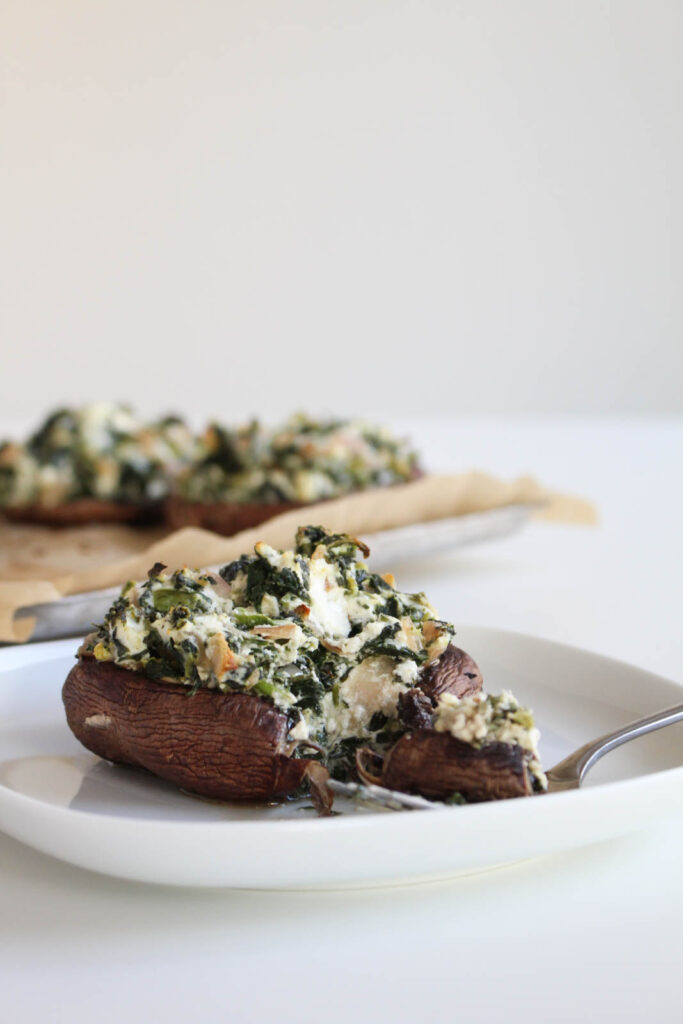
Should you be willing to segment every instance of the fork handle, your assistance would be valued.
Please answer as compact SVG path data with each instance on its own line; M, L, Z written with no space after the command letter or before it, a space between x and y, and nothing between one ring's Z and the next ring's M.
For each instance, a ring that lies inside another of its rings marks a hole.
M547 774L550 787L553 791L577 788L592 766L607 753L619 746L633 739L672 724L683 721L683 704L659 712L631 723L586 744L553 767Z

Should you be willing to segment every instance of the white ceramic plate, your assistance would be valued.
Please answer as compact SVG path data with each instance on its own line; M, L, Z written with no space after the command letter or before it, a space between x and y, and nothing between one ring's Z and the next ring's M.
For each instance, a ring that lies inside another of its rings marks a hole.
M333 887L383 884L452 876L601 840L641 828L649 822L680 811L683 788L683 726L674 726L631 743L603 759L581 791L423 812L358 811L347 807L347 813L327 820L314 818L306 805L243 808L198 800L144 774L105 763L86 752L67 730L59 690L73 660L76 641L62 641L0 651L0 829L42 851L82 867L125 878L174 885L273 888ZM631 666L547 641L491 629L462 627L457 641L479 661L489 691L509 688L533 708L542 731L541 757L548 767L582 743L646 713L682 702L683 690L674 683Z

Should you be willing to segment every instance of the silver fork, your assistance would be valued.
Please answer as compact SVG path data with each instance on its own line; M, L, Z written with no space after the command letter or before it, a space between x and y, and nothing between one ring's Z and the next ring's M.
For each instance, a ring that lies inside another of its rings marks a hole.
M553 767L547 773L549 793L578 789L589 770L606 754L625 743L638 737L672 724L683 721L683 703L628 724L585 744ZM420 797L386 789L381 786L339 782L331 779L327 784L334 793L354 798L361 802L382 806L390 810L427 810L444 809L447 805Z
M554 766L547 774L549 792L556 792L579 788L588 771L607 753L633 739L672 724L683 721L683 703L628 724L620 728L584 745Z

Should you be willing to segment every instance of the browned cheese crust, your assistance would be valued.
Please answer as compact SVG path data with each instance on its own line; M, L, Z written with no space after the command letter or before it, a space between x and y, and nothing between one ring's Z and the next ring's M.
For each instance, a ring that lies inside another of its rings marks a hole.
M81 659L68 674L62 694L69 726L81 743L94 753L108 760L141 767L186 790L220 800L261 802L283 797L295 790L308 775L322 769L318 763L288 756L287 747L288 720L285 715L257 696L203 689L191 696L183 685L158 682L109 662Z
M161 521L163 506L158 502L142 504L109 501L92 498L84 498L52 506L33 505L7 506L1 510L7 519L14 522L33 523L57 527L67 527L85 525L93 523L151 523Z

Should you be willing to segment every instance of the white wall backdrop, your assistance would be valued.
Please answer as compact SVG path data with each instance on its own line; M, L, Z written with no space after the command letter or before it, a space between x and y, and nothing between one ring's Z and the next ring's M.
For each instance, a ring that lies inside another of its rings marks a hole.
M413 0L59 0L3 0L0 31L3 70L0 414L4 420L36 416L54 402L124 396L142 405L242 416L256 410L271 418L296 407L372 413L383 418L419 412L673 412L682 410L683 6L678 0Z

